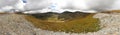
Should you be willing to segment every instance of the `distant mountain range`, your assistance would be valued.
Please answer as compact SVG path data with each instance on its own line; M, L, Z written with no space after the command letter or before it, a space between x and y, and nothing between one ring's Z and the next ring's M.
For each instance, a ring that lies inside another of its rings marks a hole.
M31 14L27 14L33 16L40 19L45 20L48 18L52 17L55 18L66 20L68 20L79 17L79 18L83 18L92 13L84 13L79 11L73 12L65 11L62 13L56 13L52 12L42 13Z

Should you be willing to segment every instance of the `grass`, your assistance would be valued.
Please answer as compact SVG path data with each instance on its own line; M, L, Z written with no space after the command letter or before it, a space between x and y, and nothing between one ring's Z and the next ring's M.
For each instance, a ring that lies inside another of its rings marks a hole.
M120 10L112 10L108 12L118 12L119 14Z
M99 20L97 18L93 18L93 15L95 14L91 14L86 17L82 18L80 18L78 17L73 19L69 21L61 22L50 22L45 20L41 20L29 15L25 16L25 17L28 21L32 22L35 27L40 28L44 30L57 31L63 32L67 32L68 34L68 32L77 33L84 33L91 32L95 32L99 30L100 30ZM56 19L56 21L57 21L57 20Z
M101 13L120 13L120 10L110 10L108 11L104 11Z
M7 14L4 12L0 12L0 14Z

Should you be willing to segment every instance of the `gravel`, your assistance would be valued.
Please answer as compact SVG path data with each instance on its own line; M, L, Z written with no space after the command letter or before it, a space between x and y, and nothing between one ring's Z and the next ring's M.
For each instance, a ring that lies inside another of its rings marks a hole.
M31 23L26 20L25 19L23 15L13 14L0 14L0 35L120 35L120 13L113 13L109 14L105 13L98 13L92 17L97 18L101 19L100 20L100 22L101 30L100 30L96 32L81 33L70 33L60 32L56 32L44 30L38 29L40 28L35 28Z

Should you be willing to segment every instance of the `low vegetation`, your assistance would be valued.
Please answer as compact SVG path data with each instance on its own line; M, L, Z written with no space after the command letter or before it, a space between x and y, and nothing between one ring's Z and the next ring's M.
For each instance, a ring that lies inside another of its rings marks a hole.
M4 12L0 12L0 14L7 14Z
M72 33L81 33L94 32L98 31L100 28L99 23L100 23L98 19L97 18L93 18L93 15L95 14L91 14L87 15L87 16L83 18L79 18L82 16L79 17L79 16L68 21L64 21L64 18L58 19L57 15L52 16L46 19L47 20L42 20L30 15L26 15L25 17L28 21L32 22L35 27L40 28L44 30L57 31L69 33L71 32Z
M107 11L102 11L102 13L120 13L120 10L109 10Z

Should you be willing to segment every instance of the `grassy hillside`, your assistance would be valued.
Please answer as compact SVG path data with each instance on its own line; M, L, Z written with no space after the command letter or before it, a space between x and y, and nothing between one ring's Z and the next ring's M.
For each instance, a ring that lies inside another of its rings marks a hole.
M33 16L28 15L26 16L25 16L28 21L32 22L35 27L40 28L44 30L57 31L68 32L79 33L83 32L81 33L93 32L98 31L100 28L99 24L99 20L97 18L93 18L93 15L95 14L88 14L90 15L85 16L87 17L81 18L80 14L78 17L74 17L74 18L68 21L64 21L64 18L60 19L58 19L57 15L52 16L46 19L47 20L42 20L37 18Z
M120 10L110 10L108 11L104 11L101 13L120 13Z

